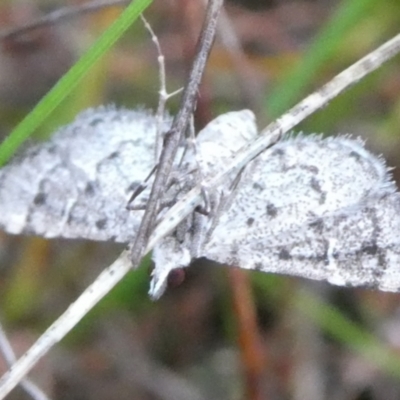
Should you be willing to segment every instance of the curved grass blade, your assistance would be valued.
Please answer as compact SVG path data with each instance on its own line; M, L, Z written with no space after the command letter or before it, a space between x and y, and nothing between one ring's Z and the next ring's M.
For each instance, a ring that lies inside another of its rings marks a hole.
M68 95L85 75L96 61L107 52L147 7L151 4L153 0L134 0L121 14L117 19L97 40L91 47L71 68L43 98L35 107L17 126L3 142L0 146L0 166L5 164L8 161L18 148L34 131L45 119Z

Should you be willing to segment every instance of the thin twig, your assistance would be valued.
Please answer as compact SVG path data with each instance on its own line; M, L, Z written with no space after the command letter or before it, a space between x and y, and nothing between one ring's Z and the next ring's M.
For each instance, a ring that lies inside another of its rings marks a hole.
M14 352L5 332L1 324L0 325L0 353L2 354L5 361L10 368L17 360ZM24 378L20 383L21 386L26 393L35 400L49 400L46 394L35 384L28 378Z
M166 87L165 57L164 56L158 39L150 24L148 22L142 14L141 19L145 27L148 31L155 46L157 51L157 59L159 67L159 82L160 86L159 95L159 100L156 115L156 133L155 156L155 163L159 158L161 153L162 147L162 130L163 122L165 114L166 104L167 100L174 95L179 93L181 90L168 94Z
M324 106L333 98L390 59L400 52L400 36L399 34L338 75L319 90L304 100L275 122L263 130L263 136L258 139L251 145L240 153L228 167L224 173L220 174L206 182L207 187L215 187L231 173L238 170L263 150L277 141L282 135L315 111ZM130 270L131 266L128 252L124 251L116 261L102 272L99 276L65 312L51 325L25 354L3 376L0 380L0 400L4 398L21 380L28 373L41 357L47 353L53 345L60 341ZM155 244L176 227L202 200L201 188L195 188L187 195L168 211L163 220L154 231L150 239L145 252L149 252Z
M128 4L131 0L95 0L76 6L70 6L61 8L35 20L23 25L4 30L0 32L0 40L7 39L24 34L32 30L57 23L64 22L69 19L99 10L104 8Z
M196 98L200 83L205 67L215 36L218 17L220 11L223 5L223 0L210 0L208 4L207 10L200 36L192 69L186 86L183 93L180 108L178 113L174 119L170 130L166 134L164 140L164 146L162 150L157 170L146 209L132 247L131 252L131 259L133 267L137 267L142 257L147 246L147 242L155 221L158 211L158 206L164 190L166 186L178 148L180 141L188 126L190 117L194 110L196 102Z

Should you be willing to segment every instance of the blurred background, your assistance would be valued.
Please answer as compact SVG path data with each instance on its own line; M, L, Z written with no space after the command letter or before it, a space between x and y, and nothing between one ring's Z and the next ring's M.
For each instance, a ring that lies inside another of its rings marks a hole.
M205 399L388 400L400 398L400 295L357 289L344 289L304 280L225 268L200 260L187 270L185 281L178 287L171 287L157 303L147 298L151 261L145 259L142 268L129 274L33 371L32 378L52 399L93 399L178 400ZM400 4L397 0L228 0L199 96L195 122L199 129L220 113L249 107L256 113L260 129L344 68L399 32ZM34 237L13 237L0 232L0 320L17 354L27 349L41 334L121 251L122 247L114 244L59 240L48 241ZM121 11L119 7L108 7L96 12L78 16L14 36L0 35L0 137L4 138L88 48ZM78 87L45 122L30 141L42 140L85 108L111 103L127 107L157 107L159 89L157 51L142 23L138 21L112 50L98 62ZM298 129L326 134L353 133L366 139L368 148L383 155L394 168L394 177L399 179L400 123L400 61L397 57L302 124ZM191 64L204 10L204 2L189 0L155 0L145 14L157 36L166 59L167 87L171 92L182 87ZM23 25L59 8L83 5L82 1L28 0L3 0L0 4L0 31ZM8 398L16 399L30 398L22 389L16 389ZM173 114L179 106L179 96L169 99L168 108Z

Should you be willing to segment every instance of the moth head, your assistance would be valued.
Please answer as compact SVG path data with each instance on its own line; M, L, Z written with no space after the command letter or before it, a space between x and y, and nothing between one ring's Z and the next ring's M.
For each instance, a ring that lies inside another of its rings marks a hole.
M191 261L190 250L182 244L178 243L172 236L163 240L161 244L157 245L153 251L152 259L155 265L151 275L151 279L149 292L149 296L154 300L159 299L165 291L168 285L169 277L177 273L182 276L179 272L181 269L187 267Z

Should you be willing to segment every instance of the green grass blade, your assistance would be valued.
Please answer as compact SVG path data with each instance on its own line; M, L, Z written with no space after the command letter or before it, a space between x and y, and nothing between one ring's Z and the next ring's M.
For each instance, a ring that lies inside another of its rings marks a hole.
M4 141L0 146L0 166L5 164L15 152L18 148L37 128L45 119L67 96L74 89L96 61L105 54L147 7L151 4L153 0L136 0L131 3L91 47L71 68L43 98L35 107L18 125Z

